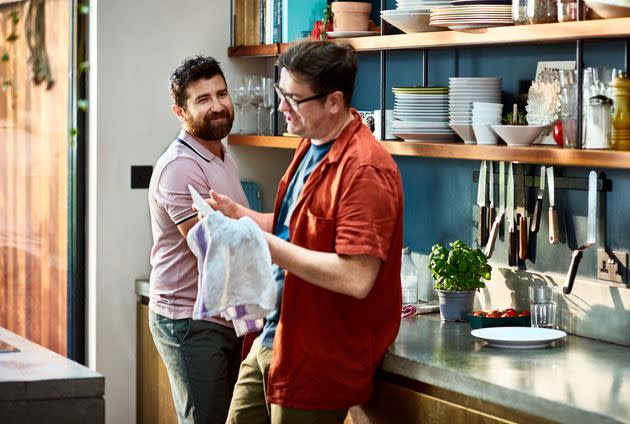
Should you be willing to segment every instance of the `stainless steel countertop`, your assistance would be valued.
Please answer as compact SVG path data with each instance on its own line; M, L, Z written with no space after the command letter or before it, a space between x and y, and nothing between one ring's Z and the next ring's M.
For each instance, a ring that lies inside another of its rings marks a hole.
M630 423L630 348L570 335L563 341L555 342L551 347L536 349L508 349L492 347L470 335L471 328L468 323L441 323L438 313L402 319L401 326L397 339L386 354L381 368L385 371L534 415L562 422L581 423Z
M18 348L20 352L6 352L0 353L0 401L77 398L102 397L104 393L104 377L86 367L0 327L0 340Z

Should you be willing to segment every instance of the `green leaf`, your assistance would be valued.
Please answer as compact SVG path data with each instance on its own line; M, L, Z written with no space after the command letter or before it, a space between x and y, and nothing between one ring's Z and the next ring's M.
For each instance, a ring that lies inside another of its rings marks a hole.
M8 80L4 81L3 80L2 87L2 91L6 92L12 85L12 81Z
M78 129L74 128L70 128L69 132L69 136L72 137L78 136L79 132Z
M79 62L78 69L81 72L88 71L90 68L90 64L88 61L84 61L80 63Z
M9 52L5 52L2 56L0 60L3 62L8 62L10 58L9 54L7 53Z

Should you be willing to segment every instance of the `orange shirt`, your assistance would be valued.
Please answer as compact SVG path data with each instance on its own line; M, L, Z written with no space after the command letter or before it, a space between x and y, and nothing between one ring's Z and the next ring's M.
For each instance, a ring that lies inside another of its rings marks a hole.
M342 131L329 152L305 183L290 221L291 242L308 249L347 255L371 255L382 260L373 288L365 299L360 299L326 290L305 281L290 273L286 274L279 322L274 341L273 358L268 377L267 398L270 403L300 409L341 409L366 402L371 396L375 371L389 345L395 340L400 322L401 294L400 274L402 241L403 199L401 177L395 162L365 126L357 112L353 110L354 120ZM293 160L280 182L275 205L274 223L289 182L310 144L305 138L299 145Z

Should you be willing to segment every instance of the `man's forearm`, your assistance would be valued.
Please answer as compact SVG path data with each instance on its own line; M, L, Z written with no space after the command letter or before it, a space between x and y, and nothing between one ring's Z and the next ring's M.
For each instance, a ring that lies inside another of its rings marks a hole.
M361 299L367 296L373 285L381 263L380 259L368 255L354 256L339 255L335 253L320 252L307 249L290 243L271 234L265 233L268 242L273 262L287 271L312 284L328 290Z
M244 216L248 216L249 217L256 222L263 231L268 233L272 232L273 218L273 214L269 213L260 213L241 205L237 205L234 218L238 219Z

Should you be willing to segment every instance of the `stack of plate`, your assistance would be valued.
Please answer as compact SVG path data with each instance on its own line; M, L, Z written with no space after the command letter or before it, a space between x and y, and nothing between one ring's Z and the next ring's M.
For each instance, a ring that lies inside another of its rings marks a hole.
M467 143L476 143L475 137L472 125L473 123L472 116L473 102L501 103L501 78L488 77L484 78L479 77L471 77L467 78L449 78L449 107L450 127Z
M446 6L450 4L450 0L397 0L396 2L397 10L402 11L420 11L429 12L431 8L438 7L442 7Z
M455 30L501 26L513 24L512 17L512 8L508 5L502 5L470 4L468 5L431 8L430 25L445 27Z
M393 87L395 101L394 108L394 119L392 125L392 133L397 136L407 141L450 141L455 139L455 135L448 122L448 106L449 96L447 87Z

